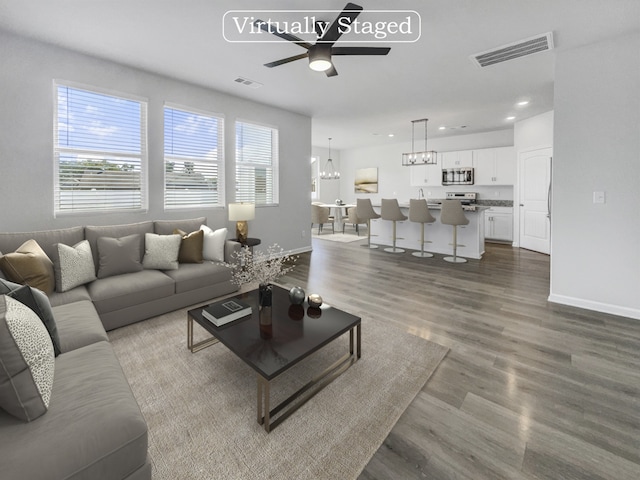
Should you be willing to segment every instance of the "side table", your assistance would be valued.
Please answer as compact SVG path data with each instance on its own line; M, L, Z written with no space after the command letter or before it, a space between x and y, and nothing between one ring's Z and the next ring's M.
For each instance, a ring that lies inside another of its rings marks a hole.
M232 240L240 243L243 247L245 246L249 247L252 253L253 253L253 247L261 244L261 240L258 238L247 238L245 242L240 242L237 238Z

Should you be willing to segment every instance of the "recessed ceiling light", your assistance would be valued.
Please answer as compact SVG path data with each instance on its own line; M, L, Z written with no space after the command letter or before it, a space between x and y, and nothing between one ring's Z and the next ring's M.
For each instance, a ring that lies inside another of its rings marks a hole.
M517 117L513 116L510 116L506 117L506 120L513 120Z
M395 134L392 133L388 134L388 137L394 137L394 135Z
M527 100L523 100L525 101L521 101L517 103L517 106L525 106L529 104L529 101Z
M439 130L445 130L446 128L446 126L441 126L440 125Z

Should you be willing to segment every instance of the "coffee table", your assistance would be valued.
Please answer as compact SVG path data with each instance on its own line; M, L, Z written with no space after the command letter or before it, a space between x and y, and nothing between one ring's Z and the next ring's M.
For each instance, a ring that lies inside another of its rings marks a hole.
M347 369L361 357L361 318L328 305L323 305L319 308L310 307L306 301L301 305L292 305L288 297L288 290L273 285L273 299L270 311L268 307L261 312L258 306L258 291L254 290L234 297L252 305L252 314L218 328L202 316L203 307L189 310L187 320L187 344L192 353L219 342L223 344L257 373L257 420L268 433ZM349 338L349 350L325 370L316 374L304 385L274 407L270 405L271 382L305 358L348 332ZM213 336L194 344L193 337L193 322L197 323Z

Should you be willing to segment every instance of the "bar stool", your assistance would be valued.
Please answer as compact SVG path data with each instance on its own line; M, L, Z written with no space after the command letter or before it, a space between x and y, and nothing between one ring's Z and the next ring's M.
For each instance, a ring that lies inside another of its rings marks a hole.
M444 260L453 263L465 263L468 261L465 258L457 257L457 246L466 246L457 244L457 226L462 225L467 225L469 221L465 216L460 200L443 200L442 205L441 216L440 220L442 224L451 225L453 226L453 256L444 257Z
M372 249L378 248L378 245L371 245L370 238L371 240L371 229L370 220L380 218L380 215L376 213L373 209L370 199L356 199L356 216L367 224L367 244L361 246L363 246Z
M410 199L409 220L421 224L421 235L420 244L421 248L420 252L413 252L412 255L418 257L426 258L427 257L433 257L433 254L424 251L424 243L432 243L429 241L425 242L424 235L425 223L433 223L436 219L431 214L428 207L426 199Z
M393 221L393 246L384 249L384 251L391 253L402 253L406 250L396 247L396 225L397 221L403 221L408 219L401 211L397 199L381 199L381 216L383 220Z

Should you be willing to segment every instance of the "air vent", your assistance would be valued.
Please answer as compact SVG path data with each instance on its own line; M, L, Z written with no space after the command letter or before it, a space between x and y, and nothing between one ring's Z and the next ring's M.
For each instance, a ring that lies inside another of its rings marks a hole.
M485 67L517 58L553 49L553 35L551 31L547 33L539 35L515 42L511 44L501 46L487 51L472 55L470 58L478 67Z
M256 89L264 85L260 83L243 77L237 77L234 81L237 83Z

